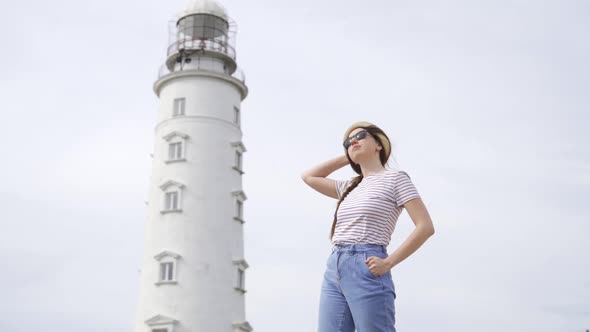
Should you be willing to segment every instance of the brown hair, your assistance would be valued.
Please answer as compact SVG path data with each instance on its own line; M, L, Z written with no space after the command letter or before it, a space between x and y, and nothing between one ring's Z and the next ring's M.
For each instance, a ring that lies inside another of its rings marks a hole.
M389 157L391 152L390 141L386 134L379 127L367 122L357 122L348 128L344 135L344 139L348 139L349 135L354 129L361 128L365 129L377 142L382 148L379 152L379 157L382 165L385 166ZM337 212L340 205L347 195L360 184L363 179L362 171L360 165L353 162L349 155L347 150L345 148L345 153L348 159L350 165L359 176L352 178L349 184L342 194L337 204L331 229L330 238L331 240L335 231L337 220Z

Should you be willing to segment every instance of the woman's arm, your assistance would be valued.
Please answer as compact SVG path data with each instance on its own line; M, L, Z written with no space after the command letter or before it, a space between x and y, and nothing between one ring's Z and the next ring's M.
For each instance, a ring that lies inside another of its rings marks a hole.
M404 260L422 246L428 238L434 234L434 228L428 212L423 202L420 198L416 198L405 203L404 205L416 227L404 242L385 259L390 270L392 268Z
M404 260L416 251L420 247L424 244L427 239L435 233L434 228L428 212L421 198L416 198L405 203L404 205L416 227L404 242L386 258L382 260L377 257L371 257L367 259L366 263L374 274L380 275L386 272Z
M338 198L335 186L335 181L326 177L333 172L349 164L348 158L344 154L342 156L326 161L302 173L301 176L304 182L317 191L327 196L334 198Z

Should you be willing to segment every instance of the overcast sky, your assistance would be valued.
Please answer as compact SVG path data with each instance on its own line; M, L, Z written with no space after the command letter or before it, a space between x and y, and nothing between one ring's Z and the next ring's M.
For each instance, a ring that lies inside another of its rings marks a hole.
M245 70L250 94L242 105L245 153L245 251L248 264L246 304L248 320L257 332L294 332L315 331L320 284L330 248L328 237L335 201L312 191L299 178L301 171L342 153L341 136L350 124L363 119L380 125L395 143L394 157L400 167L410 174L432 217L437 232L420 250L392 270L397 293L396 314L398 331L513 332L585 331L590 328L590 151L589 147L590 5L587 1L430 1L341 1L227 0L222 2L238 25L237 49L239 65ZM166 56L168 21L185 5L183 0L2 1L0 8L2 123L2 217L0 221L0 331L95 331L126 332L132 330L137 305L144 230L157 102L151 87ZM393 251L410 233L414 225L404 211L388 249ZM333 174L342 180L354 174L348 168Z

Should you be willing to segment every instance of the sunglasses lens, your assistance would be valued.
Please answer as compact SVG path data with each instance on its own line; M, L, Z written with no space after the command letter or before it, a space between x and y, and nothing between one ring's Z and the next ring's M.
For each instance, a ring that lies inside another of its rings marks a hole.
M351 138L349 138L345 140L343 144L344 148L347 149L350 147L351 143Z

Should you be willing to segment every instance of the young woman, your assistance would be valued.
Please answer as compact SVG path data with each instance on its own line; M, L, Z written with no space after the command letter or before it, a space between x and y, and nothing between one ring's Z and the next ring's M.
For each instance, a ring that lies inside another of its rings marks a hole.
M396 296L390 270L417 250L435 232L428 212L409 176L404 172L384 168L391 153L391 144L386 134L372 123L360 122L352 125L344 134L345 155L322 163L301 174L304 182L317 191L338 200L331 231L331 239L334 245L328 260L321 291L318 332L371 332L395 332L395 312L394 301ZM405 207L416 227L406 240L390 255L386 251L399 216ZM326 177L348 163L359 176L345 181L336 181Z

